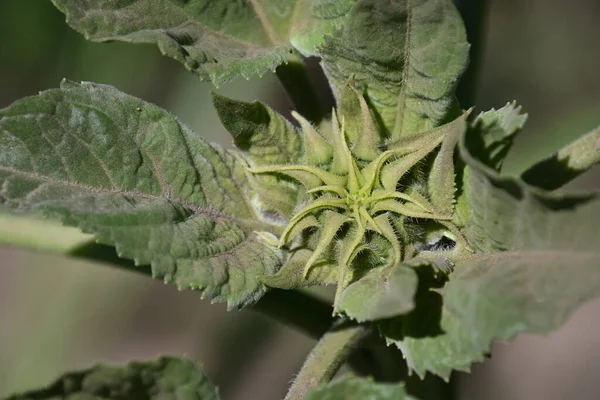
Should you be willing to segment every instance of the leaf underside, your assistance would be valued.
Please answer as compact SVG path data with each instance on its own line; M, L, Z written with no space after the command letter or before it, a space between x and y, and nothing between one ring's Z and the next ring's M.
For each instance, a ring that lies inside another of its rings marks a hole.
M190 360L168 357L163 357L155 361L149 362L133 362L121 367L99 365L90 369L66 374L44 389L36 390L6 398L5 400L41 400L45 399L98 400L131 399L165 400L170 399L203 400L219 400L217 388Z
M340 0L334 5L322 0L291 0L287 1L261 0L240 1L236 0L205 1L199 0L52 0L56 7L66 15L67 23L93 41L117 41L157 44L163 54L180 62L202 79L211 81L218 86L240 76L248 78L254 75L262 76L287 60L293 48L292 44L305 55L312 55L316 45L322 42L324 36L341 23L353 0Z
M347 287L342 294L339 309L351 318L361 322L388 318L407 313L414 308L413 300L415 293L418 279L416 274L411 267L400 264L392 267L373 269L360 279Z
M115 246L120 257L132 259L139 265L151 265L153 275L179 287L197 289L214 301L227 301L231 308L255 302L265 291L260 277L276 272L280 264L279 254L262 243L252 231L268 229L269 225L260 219L248 199L244 170L234 153L226 151L208 143L165 111L106 86L87 83L62 82L61 89L50 90L16 102L0 112L0 204L14 212L42 212L95 235L98 242Z

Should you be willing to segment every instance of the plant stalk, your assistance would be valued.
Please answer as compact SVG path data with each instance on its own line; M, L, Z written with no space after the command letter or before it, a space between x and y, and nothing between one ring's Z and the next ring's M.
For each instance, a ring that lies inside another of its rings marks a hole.
M310 390L331 380L340 367L348 358L361 341L370 335L371 331L370 327L347 322L343 322L335 326L322 337L310 353L289 390L284 400L298 400L303 399Z
M290 97L297 111L308 120L316 124L320 123L328 113L324 106L322 101L311 80L303 60L296 52L290 56L287 62L281 65L276 68L276 74L284 88Z

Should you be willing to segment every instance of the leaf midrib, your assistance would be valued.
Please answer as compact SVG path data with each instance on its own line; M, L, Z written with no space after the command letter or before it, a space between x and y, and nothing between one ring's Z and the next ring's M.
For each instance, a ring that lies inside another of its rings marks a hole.
M48 184L67 187L89 192L96 194L110 194L128 196L140 200L165 200L176 203L196 213L213 213L224 218L232 219L232 217L222 213L220 210L208 207L199 206L182 200L181 198L164 196L159 196L137 191L105 188L99 188L79 183L67 181L46 176L40 176L35 173L23 171L0 165L0 170L11 174L23 176L28 179L39 181L46 185Z
M412 0L406 0L407 8L407 16L405 40L403 52L404 64L402 75L402 85L397 104L399 108L397 115L397 119L395 123L399 128L397 137L402 137L404 129L403 128L405 111L406 101L406 86L409 78L410 58L410 48L412 36L411 34L412 26ZM402 125L398 125L398 118Z
M249 0L250 3L255 13L269 40L273 45L277 45L281 43L281 42L271 23L268 19L266 14L262 6L259 2L259 0Z

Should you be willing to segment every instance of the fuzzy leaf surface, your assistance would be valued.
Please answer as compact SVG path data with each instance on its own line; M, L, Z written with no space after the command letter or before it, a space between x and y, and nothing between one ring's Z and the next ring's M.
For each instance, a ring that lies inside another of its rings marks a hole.
M403 385L399 384L376 383L369 379L353 377L345 377L338 380L311 390L305 398L305 400L396 400L417 400L413 397L408 395Z
M213 103L221 121L233 138L236 146L253 164L258 166L274 164L291 164L297 162L303 154L304 150L300 134L294 126L285 118L261 102L255 101L251 103L227 98L213 93Z
M42 212L95 235L98 242L115 246L120 257L132 259L139 265L151 265L153 275L179 287L197 289L216 301L227 301L231 308L255 302L266 290L260 277L275 273L280 264L278 253L265 245L253 232L270 228L262 221L248 199L244 170L235 154L208 143L164 110L122 93L108 86L85 83L62 82L61 89L48 90L37 96L22 99L0 112L0 205L14 212Z
M299 249L291 254L289 258L275 275L263 277L263 280L268 286L277 288L290 290L305 287L324 285L332 285L337 283L338 273L338 267L333 260L330 262L322 262L318 263L311 268L305 277L303 273L305 266L314 252L307 249Z
M255 101L250 103L231 99L213 93L213 103L224 126L232 136L236 146L253 166L263 166L275 164L292 164L298 161L304 153L304 148L301 137L297 129L285 118L261 102ZM290 217L298 203L301 192L295 183L277 176L251 177L251 184L262 209L266 213L273 213L285 219Z
M156 44L164 55L176 59L204 80L210 80L217 86L239 76L248 77L272 71L287 60L293 45L306 55L312 54L316 45L322 42L324 34L330 33L340 23L354 0L291 0L287 1L265 0L221 0L217 1L193 0L53 0L54 5L66 15L67 23L93 41L118 41Z
M469 135L468 143L471 154L480 158L481 163L494 170L500 171L506 156L511 147L514 140L523 127L527 119L527 114L522 114L521 107L512 102L497 110L493 109L480 113L473 122L468 125ZM461 226L465 226L468 222L471 213L469 201L470 188L469 183L469 170L463 160L459 159L457 163L458 181L456 197L454 220ZM462 134L458 139L462 139Z
M5 400L42 400L46 399L93 400L137 399L160 400L173 400L177 399L196 400L219 400L218 390L211 381L189 360L169 357L163 357L155 361L147 362L133 362L121 367L100 365L86 370L68 373L63 376L45 388L9 397Z
M417 335L388 335L388 340L395 343L405 354L410 367L422 376L427 370L447 379L453 369L468 370L473 361L482 361L493 340L507 340L522 332L547 333L559 327L579 305L600 293L600 232L597 228L600 214L600 201L597 194L581 195L560 195L536 190L517 179L498 175L493 154L475 153L472 149L482 150L479 146L472 147L480 138L471 136L482 133L471 129L461 142L461 154L468 167L468 199L471 211L467 230L469 243L477 250L476 254L455 261L454 271L441 291L441 301L436 308L438 316L436 320L421 321L422 331Z
M440 125L447 117L454 103L454 90L460 76L466 67L468 56L468 48L464 26L459 14L449 0L406 0L391 2L375 0L359 0L348 14L343 27L327 38L319 50L327 76L339 102L347 79L354 73L356 87L365 94L378 114L381 123L394 139L428 130Z
M480 113L469 127L470 132L467 139L470 153L481 161L484 165L497 171L500 171L504 160L513 143L514 139L523 127L528 117L527 114L523 114L520 107L513 102L507 104L503 107L497 110L493 109Z
M338 309L359 322L370 321L394 317L411 311L414 306L413 299L417 289L418 277L411 267L400 264L392 267L379 268L371 270L364 276L347 287L342 294Z

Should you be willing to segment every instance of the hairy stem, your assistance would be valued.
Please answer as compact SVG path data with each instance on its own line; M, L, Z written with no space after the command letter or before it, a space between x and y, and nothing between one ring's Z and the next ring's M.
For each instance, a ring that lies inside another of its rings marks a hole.
M290 56L288 62L277 67L276 74L285 89L290 97L299 114L313 123L318 124L328 114L318 94L313 85L304 63L299 55L295 54Z
M361 341L370 335L371 329L367 326L344 322L335 326L322 337L310 353L300 371L289 390L285 398L287 400L296 400L303 399L310 389L314 388L331 380L339 368L348 358Z

